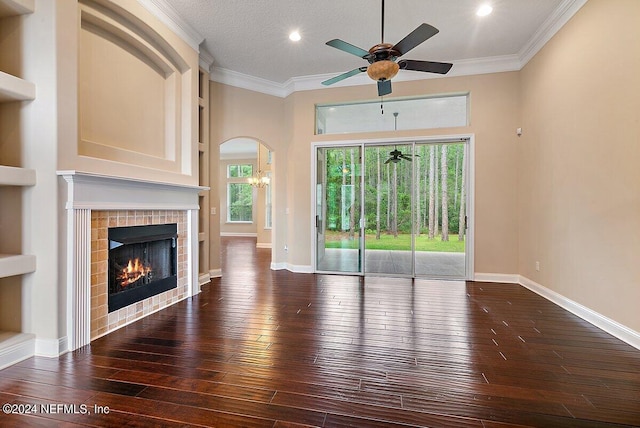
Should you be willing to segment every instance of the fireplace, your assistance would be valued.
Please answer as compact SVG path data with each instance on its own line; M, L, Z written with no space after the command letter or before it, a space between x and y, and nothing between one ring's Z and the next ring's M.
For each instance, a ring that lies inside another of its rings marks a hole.
M177 223L108 228L108 313L112 312L177 287Z

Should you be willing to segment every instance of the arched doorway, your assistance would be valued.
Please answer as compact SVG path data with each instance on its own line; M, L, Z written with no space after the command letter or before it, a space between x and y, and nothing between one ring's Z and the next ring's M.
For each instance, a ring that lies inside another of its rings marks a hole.
M274 173L273 154L270 148L260 140L249 137L238 137L227 140L220 145L219 176L220 236L229 236L256 237L256 247L263 248L271 248L273 240L273 183ZM252 178L258 179L256 184L249 183Z

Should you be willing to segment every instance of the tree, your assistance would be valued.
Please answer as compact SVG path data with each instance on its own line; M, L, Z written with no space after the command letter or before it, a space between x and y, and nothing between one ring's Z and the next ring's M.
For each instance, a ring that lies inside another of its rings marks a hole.
M439 192L440 188L439 184L440 178L439 173L438 150L438 146L435 146L434 165L434 189L435 193L434 198L435 198L434 219L434 236L438 236L440 223L439 219L440 209L440 201Z
M442 208L442 241L449 241L449 230L448 207L449 202L448 199L448 168L447 145L443 143L441 151L441 186Z
M454 209L455 211L458 207L458 203L459 185L458 187L459 181L458 179L459 175L459 158L460 150L458 150L454 145L455 151L455 161L454 184Z
M350 206L349 223L349 238L354 240L355 222L355 213L356 209L355 198L356 198L355 191L356 188L355 183L355 165L354 150L352 147L350 150L350 170L349 168L350 175L351 195L351 199L349 202Z
M463 154L461 166L461 185L460 200L459 217L459 221L458 240L462 241L465 239L466 227L466 214L465 203L466 197L465 193L465 189L466 161L466 151L463 147Z
M380 240L380 216L381 194L381 171L380 150L379 146L376 150L377 177L376 184L376 239Z
M429 148L429 212L428 217L429 221L428 236L429 239L433 239L435 235L435 168L435 146L431 145Z
M420 177L420 161L419 157L414 157L416 164L416 177L415 184L416 188L415 190L416 200L415 205L416 209L415 218L415 225L414 232L416 236L420 236L421 232L420 217L421 219L420 212L421 205L420 196L421 196L420 187L421 182Z
M393 162L393 178L391 188L392 188L391 195L392 214L391 217L391 231L395 239L398 235L398 213L397 180L397 163Z

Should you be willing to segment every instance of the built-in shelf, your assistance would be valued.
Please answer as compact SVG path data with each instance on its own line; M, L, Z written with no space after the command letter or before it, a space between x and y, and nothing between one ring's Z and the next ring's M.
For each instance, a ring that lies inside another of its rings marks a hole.
M0 72L0 102L5 102L29 100L35 99L35 84L1 71Z
M35 351L35 334L0 331L0 370L34 355Z
M0 278L29 273L36 271L36 258L32 255L22 255L0 254Z
M11 331L13 326L2 325L0 327L0 369L1 369L35 355L35 334ZM36 96L36 84L0 70L0 103L27 101L34 100ZM35 0L0 0L0 25L10 24L11 30L17 34L21 33L20 26L24 19L11 17L32 14L35 10ZM0 254L0 278L11 277L31 273L36 270L36 257L32 255L6 254ZM32 186L36 184L36 172L31 169L0 165L0 186ZM2 300L2 306L7 308L11 305L19 305L15 312L18 318L23 317L32 303L29 299L28 294L23 291L20 302ZM12 43L0 47L0 55L18 58L24 58L26 53L25 48L17 48L18 43ZM21 221L17 221L12 224L12 215L8 219L0 218L7 230L14 228L17 235L16 240L20 242ZM24 123L24 118L21 114L15 129L24 134L25 127L37 126L37 123ZM25 139L18 134L19 141L10 148L19 153L25 150ZM16 213L25 223L24 207L16 206ZM0 287L12 287L15 282L24 286L24 281L19 278L15 281L9 280L10 284L4 284ZM3 288L0 299L5 299L9 290ZM11 202L0 199L0 205ZM2 118L9 121L9 117ZM9 142L0 141L1 144Z
M36 177L35 170L29 169L5 166L0 165L0 186L32 186L36 184Z
M4 17L20 15L29 14L34 12L34 0L0 0L0 18Z

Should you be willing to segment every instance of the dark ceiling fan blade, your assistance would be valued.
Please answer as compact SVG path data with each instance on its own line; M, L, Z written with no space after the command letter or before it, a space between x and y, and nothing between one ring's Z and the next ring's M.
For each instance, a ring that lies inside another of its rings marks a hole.
M326 86L336 83L349 77L353 76L362 72L366 71L367 67L360 67L353 70L344 73L332 78L326 80L322 82L321 83Z
M407 155L403 154L399 156L402 159L409 160L407 161L412 161L411 155Z
M389 164L393 159L394 158L390 158L388 159L383 163L385 164Z
M391 81L392 80L381 80L377 82L378 88L378 95L380 96L384 96L389 94L392 92Z
M430 61L410 60L401 60L397 62L400 68L400 69L434 73L443 74L447 74L454 64L448 63L434 62Z
M326 41L326 45L333 47L348 53L352 54L361 58L363 58L369 55L369 52L363 49L343 41L339 39L334 39L327 42Z
M399 53L398 57L405 54L409 51L433 36L439 32L439 30L429 24L423 23L414 30L394 46L391 48Z

